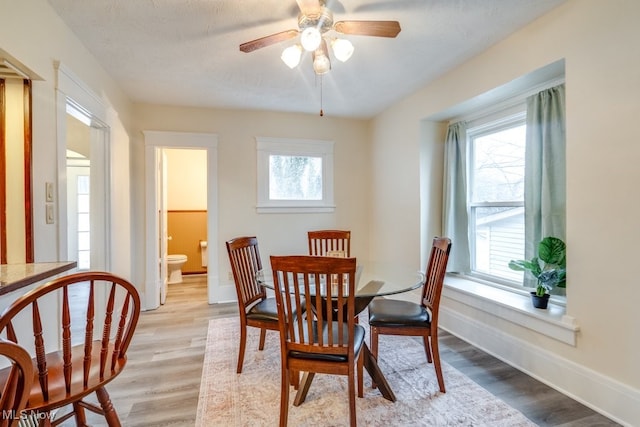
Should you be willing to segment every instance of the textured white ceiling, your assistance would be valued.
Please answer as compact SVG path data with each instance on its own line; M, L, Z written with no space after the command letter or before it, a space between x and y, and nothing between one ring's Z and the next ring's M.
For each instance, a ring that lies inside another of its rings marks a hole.
M304 57L298 68L291 70L280 59L281 51L293 42L283 42L248 53L238 51L241 43L288 29L297 29L297 6L295 0L48 0L55 10L134 102L169 105L318 113L320 108L320 80L313 72L310 57ZM356 50L349 62L342 63L332 58L332 70L322 78L323 109L326 115L365 118L371 117L457 65L467 60L559 4L565 0L328 0L326 5L334 11L334 20L398 20L402 29L397 39L348 35Z

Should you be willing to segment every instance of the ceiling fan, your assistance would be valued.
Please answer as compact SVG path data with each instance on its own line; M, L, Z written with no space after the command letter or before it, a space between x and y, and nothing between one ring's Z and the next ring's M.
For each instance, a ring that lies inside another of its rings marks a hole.
M296 0L300 11L298 18L298 29L291 29L243 43L239 47L241 51L246 53L300 36L299 42L286 48L283 52L281 58L290 68L296 67L300 61L303 49L313 54L313 66L315 73L321 75L327 73L331 67L328 50L327 40L330 44L336 58L343 62L349 59L355 49L349 40L333 36L331 31L339 34L373 36L395 38L401 29L398 21L381 21L347 20L334 22L332 11L327 7L324 0Z

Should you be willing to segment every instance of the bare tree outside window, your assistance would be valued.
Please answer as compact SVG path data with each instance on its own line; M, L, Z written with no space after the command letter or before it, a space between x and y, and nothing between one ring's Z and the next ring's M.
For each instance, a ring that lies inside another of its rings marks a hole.
M322 157L298 156L272 155L269 158L269 198L273 200L322 200L323 195L322 186Z
M477 202L490 201L494 202L501 201L505 202L524 199L524 162L526 126L524 125L479 137L474 139L474 182L473 199Z
M257 159L257 213L327 213L334 212L336 208L333 195L334 189L333 155L334 147L334 141L286 138L256 137Z
M475 272L520 283L522 282L522 273L511 270L507 267L511 254L524 254L524 167L526 132L526 125L521 121L508 128L500 127L492 129L490 126L475 134L471 133L470 141L472 150L471 173L472 178L471 195L471 212L473 251L472 268Z

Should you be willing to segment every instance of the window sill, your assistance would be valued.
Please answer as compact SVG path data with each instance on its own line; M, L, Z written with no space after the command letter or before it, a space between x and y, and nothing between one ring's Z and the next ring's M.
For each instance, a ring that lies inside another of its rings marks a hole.
M512 323L529 329L575 347L579 326L573 317L566 315L565 307L551 302L546 310L533 308L529 295L523 295L494 287L462 277L451 275L446 275L443 296L450 299L488 313Z

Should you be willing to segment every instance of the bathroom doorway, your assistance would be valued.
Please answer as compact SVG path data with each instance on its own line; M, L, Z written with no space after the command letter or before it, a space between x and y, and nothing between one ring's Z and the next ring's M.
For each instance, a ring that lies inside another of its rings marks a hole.
M169 153L173 150L179 152L183 150L199 151L206 157L206 207L204 211L206 218L206 260L199 261L207 266L206 271L208 303L214 302L215 285L218 281L218 254L214 244L217 240L217 135L211 134L153 131L143 131L145 137L146 185L145 195L146 199L146 259L145 272L147 284L144 297L146 309L156 309L163 303L166 296L167 288L168 223L169 199L167 192L171 175L167 167ZM193 211L203 212L201 206ZM197 255L193 255L194 261L198 262Z
M162 164L161 192L161 208L159 229L161 237L160 257L161 263L166 263L166 272L161 264L160 272L163 283L160 302L164 305L168 286L179 286L189 277L193 279L193 275L206 275L208 266L207 249L207 150L192 148L165 148L161 149L160 157Z

